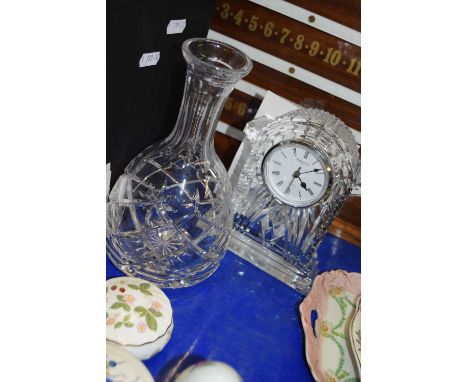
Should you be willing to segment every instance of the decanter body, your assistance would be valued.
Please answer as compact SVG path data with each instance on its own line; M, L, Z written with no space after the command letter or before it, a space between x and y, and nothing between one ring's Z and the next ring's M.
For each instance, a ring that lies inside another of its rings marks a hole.
M183 100L175 128L168 138L149 147L131 161L112 189L107 206L107 253L112 262L126 274L146 278L163 287L181 287L193 285L207 278L217 269L224 254L232 223L231 186L225 169L214 149L214 134L222 107L237 81L249 73L252 66L250 59L241 52L226 44L208 39L191 39L184 42L182 52L187 63L187 74Z

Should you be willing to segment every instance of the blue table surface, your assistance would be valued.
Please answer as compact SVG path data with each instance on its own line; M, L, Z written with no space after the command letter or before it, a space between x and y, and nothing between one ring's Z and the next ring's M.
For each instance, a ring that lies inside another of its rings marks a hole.
M304 296L236 255L228 251L219 268L210 278L195 286L181 289L164 289L172 304L174 319L174 329L171 340L162 351L144 362L157 382L170 382L185 368L201 360L211 359L226 362L235 368L243 378L244 382L313 381L304 353L304 339L298 307ZM360 272L360 248L328 234L318 249L320 272L336 269L341 269L351 272ZM107 279L123 275L107 258Z

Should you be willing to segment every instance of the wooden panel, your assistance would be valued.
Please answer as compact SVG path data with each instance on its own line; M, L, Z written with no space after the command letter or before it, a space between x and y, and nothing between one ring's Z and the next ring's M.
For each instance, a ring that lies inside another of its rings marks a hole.
M255 114L260 106L261 100L244 93L236 89L231 94L226 102L221 116L221 120L226 123L239 129L243 130L245 124L254 118Z
M360 47L339 39L333 36L276 12L270 10L266 8L245 0L228 1L218 0L211 28L216 31L236 39L301 67L359 92L360 88Z
M307 103L308 106L324 109L337 116L349 126L360 131L360 108L353 106L355 105L347 104L350 106L349 110L341 104L345 101L332 96L325 92L322 96L314 94L316 89L311 87L313 93L304 98L291 96L291 87L284 87L286 92L272 90L276 93L285 97L296 103L301 104ZM220 119L224 122L239 129L243 130L246 123L253 119L261 103L260 99L251 96L238 90L234 90L226 103Z
M340 238L353 244L360 247L361 243L361 231L359 227L356 227L344 221L339 218L336 218L330 227L328 232L335 236Z
M343 207L338 216L341 219L357 227L361 226L361 197L350 197L345 203Z
M332 20L336 22L340 23L353 29L359 31L361 30L361 0L288 0L288 2Z
M228 169L239 147L241 142L235 139L223 134L219 132L215 133L214 143L215 149L218 155L225 166L227 170Z
M352 128L359 131L361 130L361 120L360 122L361 109L357 106L307 84L301 81L290 77L257 62L254 62L254 66L252 72L244 79L247 81L265 89L268 89L275 93L300 105L305 103L309 106L323 109L335 115Z

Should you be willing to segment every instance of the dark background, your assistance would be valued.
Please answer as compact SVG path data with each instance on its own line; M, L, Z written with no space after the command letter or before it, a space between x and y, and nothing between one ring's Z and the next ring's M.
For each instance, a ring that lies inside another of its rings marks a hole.
M176 121L183 93L186 65L181 53L181 46L184 40L193 37L206 37L215 6L215 0L181 1L131 0L117 0L107 2L107 113L106 162L111 164L111 188L130 160L150 144L169 135ZM156 66L138 67L141 54L160 51L160 58ZM166 29L171 19L187 19L187 25L181 34L167 34Z

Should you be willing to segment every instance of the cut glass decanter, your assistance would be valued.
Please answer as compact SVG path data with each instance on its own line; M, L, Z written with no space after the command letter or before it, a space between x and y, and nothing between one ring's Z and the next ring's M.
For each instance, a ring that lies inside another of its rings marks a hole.
M236 82L248 74L252 67L252 62L245 54L227 44L207 39L190 39L183 43L182 52L187 64L187 73L183 100L174 130L168 138L146 149L131 161L112 189L107 206L107 253L112 262L124 273L148 279L163 287L181 287L193 285L207 278L217 269L224 254L232 223L231 186L225 169L214 149L214 134L222 107Z

